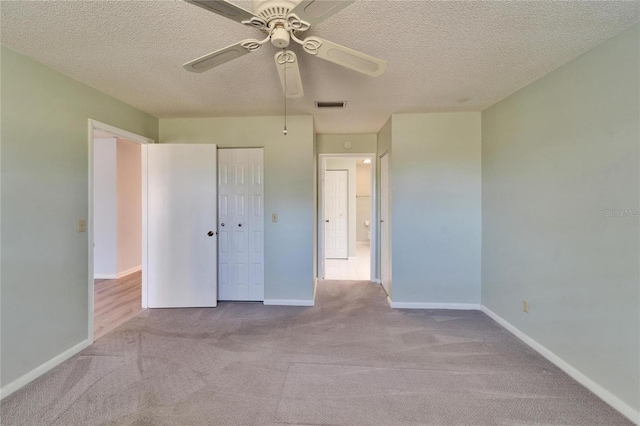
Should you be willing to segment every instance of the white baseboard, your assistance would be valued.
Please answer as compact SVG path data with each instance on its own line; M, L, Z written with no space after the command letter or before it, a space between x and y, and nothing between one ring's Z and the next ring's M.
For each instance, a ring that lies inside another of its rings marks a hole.
M314 300L305 300L283 299L265 299L263 303L264 305L277 306L314 306Z
M432 303L410 302L394 302L387 296L387 302L391 308L398 309L433 309L456 310L480 310L480 304L462 303Z
M140 265L133 268L114 274L94 274L94 279L118 279L136 272L140 271L143 267Z
M118 273L117 272L116 279L118 279L136 272L140 271L142 268L142 266L140 265Z
M8 396L42 375L46 373L92 344L92 342L87 339L70 348L15 380L0 389L0 400Z
M371 281L373 282L380 285L382 284L380 279L375 279Z
M598 384L532 338L486 307L482 305L480 310L533 349L562 370L605 402L636 424L640 424L640 412L627 404L609 391Z
M117 275L115 274L94 274L94 279L117 279Z

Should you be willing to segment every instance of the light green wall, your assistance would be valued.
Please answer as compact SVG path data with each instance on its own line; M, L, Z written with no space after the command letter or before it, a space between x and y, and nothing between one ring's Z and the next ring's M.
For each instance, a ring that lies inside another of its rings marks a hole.
M326 161L326 170L347 170L348 174L348 257L356 257L356 159L328 158Z
M391 151L392 137L392 118L394 117L390 117L385 123L376 136L377 152L379 157L381 155L386 151Z
M399 114L393 115L391 172L392 212L392 281L394 302L450 303L480 303L481 222L481 117L479 112L465 113Z
M160 119L160 143L214 143L221 147L264 147L265 183L265 299L311 300L313 296L314 210L314 137L313 120L312 116L294 116L287 119L288 135L282 135L283 117L267 117L168 119ZM271 223L271 213L278 213L278 223Z
M640 362L639 220L638 215L611 217L607 211L639 210L640 171L639 156L640 99L639 71L640 27L636 25L544 77L483 112L482 186L483 224L482 297L483 304L638 411L640 398ZM522 299L530 301L530 314L522 313Z
M77 221L88 217L88 118L94 119L154 139L158 138L158 123L157 119L11 50L1 46L1 167L2 171L1 192L2 215L1 219L2 271L1 294L1 364L2 387L88 338L88 246L87 233L77 233Z
M377 148L377 134L317 134L318 151L317 149L318 154L339 154L344 153L348 154L361 153L375 153ZM344 148L344 143L347 141L351 142L352 148L348 150Z

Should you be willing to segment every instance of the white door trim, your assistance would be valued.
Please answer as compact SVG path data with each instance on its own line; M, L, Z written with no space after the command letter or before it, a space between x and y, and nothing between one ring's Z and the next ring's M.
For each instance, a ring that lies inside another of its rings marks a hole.
M93 158L94 144L94 131L104 131L133 142L141 144L142 198L142 300L142 308L147 308L147 212L148 208L147 203L147 145L155 143L155 140L88 118L88 212L87 221L88 243L88 332L87 341L89 345L95 341L93 332L94 322L94 241L93 208L94 194L93 188L94 176Z
M317 262L318 266L316 279L324 279L325 273L325 255L324 208L325 203L324 200L324 187L326 171L326 158L320 158L318 160L318 190L318 201L317 206L318 210L317 215L317 255L318 257Z
M381 218L383 209L382 200L382 187L383 179L382 172L383 170L382 165L383 157L387 163L387 173L386 177L387 181L387 189L386 207L387 217L385 218L387 221L386 228L387 230L386 235L387 243L389 246L387 252L388 252L386 268L389 274L385 284L385 279L382 268L383 262L382 237L383 237L382 224L381 220L376 220L376 228L380 233L378 256L380 263L380 283L388 296L390 296L391 282L391 251L390 212L391 206L390 201L389 172L389 150L385 150L379 157L380 175L380 204L378 208L379 217Z
M377 177L377 153L340 153L338 154L318 154L318 207L317 218L318 216L317 231L318 236L317 243L317 261L318 267L317 271L318 279L324 279L325 268L324 225L324 174L326 170L326 160L330 158L366 158L371 160L370 166L371 176L371 213L370 228L371 232L370 249L370 281L379 283L380 277L377 276L378 257L377 255L379 242L378 227L372 225L378 223L378 214L377 203L378 197L377 190L378 186Z

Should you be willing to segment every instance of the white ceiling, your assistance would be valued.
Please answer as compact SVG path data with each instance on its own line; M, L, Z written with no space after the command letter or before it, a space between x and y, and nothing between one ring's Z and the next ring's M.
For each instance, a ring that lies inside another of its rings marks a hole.
M639 3L635 1L372 1L360 0L311 30L313 34L387 60L389 64L386 75L372 78L308 55L296 46L305 90L305 97L288 101L290 114L313 114L316 118L316 130L320 133L376 133L391 114L399 112L472 111L482 110L639 21ZM247 38L259 38L260 32L178 0L174 1L1 1L1 43L11 48L159 118L184 117L278 115L283 111L282 93L273 59L275 48L269 44L258 51L202 74L189 73L181 67L184 62ZM347 100L347 109L317 111L313 106L313 100ZM250 9L249 1L235 1L239 5Z

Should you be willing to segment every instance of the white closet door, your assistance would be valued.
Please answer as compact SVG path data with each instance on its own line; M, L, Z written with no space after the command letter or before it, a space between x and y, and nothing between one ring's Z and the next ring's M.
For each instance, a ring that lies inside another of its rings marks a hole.
M348 170L327 170L325 176L325 254L326 258L348 258Z
M216 182L217 150L215 145L203 144L153 144L148 146L148 284L148 307L153 308L186 307L214 307L217 303L217 272L216 265L217 251L216 226L217 186Z
M389 195L389 173L388 154L384 154L380 159L381 163L380 173L381 181L381 195L380 199L381 207L380 217L381 247L381 281L384 289L390 296L391 282L390 235L389 204L390 200Z
M264 299L263 234L264 223L263 202L263 178L262 149L219 149L219 212L218 216L219 244L219 300L260 301Z

